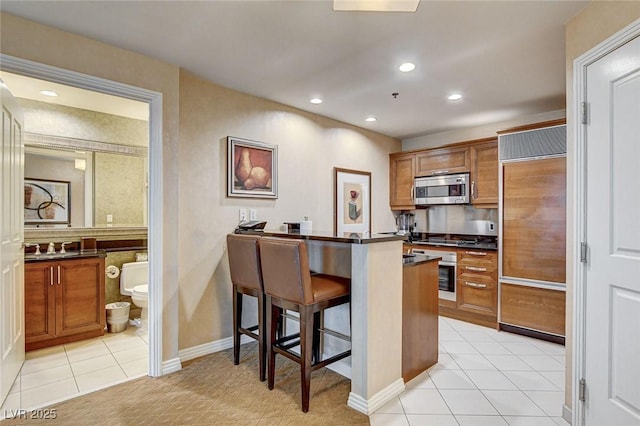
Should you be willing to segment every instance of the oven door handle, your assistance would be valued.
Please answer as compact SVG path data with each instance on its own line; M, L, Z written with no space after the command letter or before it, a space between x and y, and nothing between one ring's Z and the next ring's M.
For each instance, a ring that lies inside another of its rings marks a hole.
M455 267L456 265L456 263L455 262L439 261L439 265L446 266L450 266Z

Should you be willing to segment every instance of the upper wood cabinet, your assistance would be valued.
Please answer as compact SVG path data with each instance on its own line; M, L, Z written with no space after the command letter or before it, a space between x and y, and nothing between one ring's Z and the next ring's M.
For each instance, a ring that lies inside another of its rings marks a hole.
M448 174L469 172L470 168L470 155L468 146L459 147L454 146L450 147L433 149L422 151L415 154L416 158L416 171L415 175L419 177L424 176L441 175Z
M498 172L499 163L498 158L498 144L497 139L489 142L470 146L471 168L471 185L470 192L472 204L477 207L497 207L498 201L498 189L499 185Z
M414 193L415 163L416 154L398 153L396 154L390 154L390 205L392 210L410 210L415 208Z
M497 138L485 138L440 148L390 154L390 205L392 210L410 210L415 209L414 189L414 178L418 177L470 172L471 185L470 190L472 204L477 207L494 208L498 205L498 143Z

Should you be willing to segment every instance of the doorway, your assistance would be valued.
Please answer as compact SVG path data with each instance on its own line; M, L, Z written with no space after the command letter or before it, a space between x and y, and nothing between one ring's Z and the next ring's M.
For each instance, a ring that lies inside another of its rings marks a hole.
M4 71L79 88L144 102L149 105L149 188L148 231L149 280L155 284L149 288L149 331L148 335L149 351L149 362L148 375L153 376L162 376L162 263L162 118L162 94L157 92L95 77L1 54L0 62Z

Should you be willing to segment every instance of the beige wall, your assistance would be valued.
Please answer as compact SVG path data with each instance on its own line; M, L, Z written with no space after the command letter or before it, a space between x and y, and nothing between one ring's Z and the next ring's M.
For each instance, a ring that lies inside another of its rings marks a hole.
M146 226L144 215L146 200L146 169L147 157L95 152L94 157L94 222L97 227L107 226L107 214L112 216L111 226Z
M178 164L176 160L178 148L178 124L179 68L161 61L39 24L1 12L0 17L0 51L5 54L45 64L139 87L162 93L162 106L163 208L163 239L162 244L163 256L166 261L163 266L163 359L168 360L176 357L178 352L178 267L177 261L178 235L178 210L176 202L178 198Z
M566 24L565 30L566 48L566 74L568 147L567 160L567 197L568 203L567 216L567 260L575 257L573 248L579 243L575 240L573 219L577 213L577 207L573 202L575 195L573 189L574 185L575 159L575 135L574 128L576 124L573 119L574 110L573 77L573 61L580 56L631 23L640 18L640 1L596 1L591 3L576 16ZM573 297L574 277L571 260L567 264L567 310L566 334L567 338L566 351L566 382L565 403L568 407L572 407L572 387L573 349L572 345L573 333Z
M182 71L180 79L180 179L179 188L180 224L179 228L180 300L180 349L231 336L231 286L225 249L225 236L238 224L238 208L256 208L259 220L266 220L270 228L279 227L283 222L298 220L307 215L313 222L313 230L333 231L333 167L372 171L372 231L393 230L395 226L393 216L388 206L388 153L400 150L400 141L286 106L221 87ZM226 198L226 161L227 139L229 135L278 145L278 200Z

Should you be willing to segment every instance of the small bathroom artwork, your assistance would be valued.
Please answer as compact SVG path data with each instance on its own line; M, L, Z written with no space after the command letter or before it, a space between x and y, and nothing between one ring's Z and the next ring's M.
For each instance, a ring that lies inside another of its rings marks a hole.
M24 218L25 224L70 224L70 182L66 181L40 180L42 179L24 178Z

